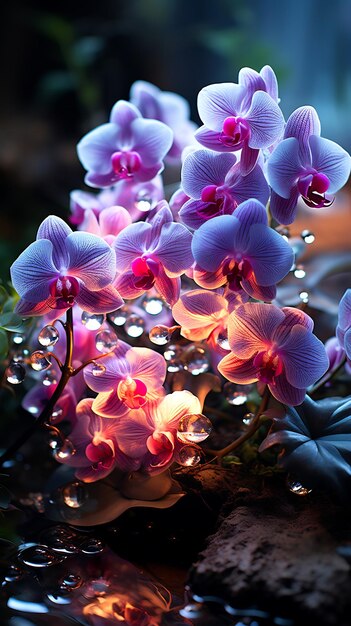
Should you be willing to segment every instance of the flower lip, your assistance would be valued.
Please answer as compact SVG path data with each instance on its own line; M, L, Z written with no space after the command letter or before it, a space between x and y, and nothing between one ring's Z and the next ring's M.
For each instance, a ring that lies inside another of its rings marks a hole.
M242 283L241 285L243 279L248 279L252 276L253 272L250 262L246 259L240 260L228 259L224 262L222 271L224 276L226 276L227 280L228 286L232 291L240 291L242 288Z
M129 376L127 378L119 382L117 389L117 394L120 400L124 402L130 409L139 408L146 403L147 387L144 382L138 379L134 379Z
M309 207L313 208L328 207L333 203L334 199L328 199L325 197L325 193L328 189L330 185L329 177L322 173L312 172L299 178L297 185L298 190L304 201Z
M159 263L151 258L143 257L137 257L131 264L131 269L134 276L133 280L135 288L146 289L150 289L154 284L157 277L159 273Z
M142 163L141 157L138 152L134 151L117 151L112 154L111 159L112 166L113 170L118 176L121 180L125 180L133 178L134 173L140 170Z
M50 281L49 288L50 294L55 300L55 308L65 308L73 306L75 298L78 294L80 290L80 286L78 281L75 277L71 276L62 276L62 275Z
M250 127L247 121L241 117L237 116L238 117L228 117L224 120L220 137L220 141L227 146L232 146L239 150L242 146L246 143L250 137Z
M274 378L279 375L283 372L283 365L281 360L278 354L272 350L264 351L257 353L253 361L253 365L258 369L257 375L259 380L264 383L269 384L274 384Z

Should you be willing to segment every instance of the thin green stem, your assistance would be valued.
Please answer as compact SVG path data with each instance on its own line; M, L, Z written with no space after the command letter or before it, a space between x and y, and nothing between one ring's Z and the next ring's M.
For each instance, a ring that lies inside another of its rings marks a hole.
M15 454L34 433L39 427L48 421L52 413L54 407L61 395L65 387L73 373L72 362L74 340L73 333L73 316L72 309L68 308L66 315L66 321L63 325L66 333L66 354L65 361L63 365L61 377L56 389L42 412L32 425L23 433L16 440L0 457L0 467Z

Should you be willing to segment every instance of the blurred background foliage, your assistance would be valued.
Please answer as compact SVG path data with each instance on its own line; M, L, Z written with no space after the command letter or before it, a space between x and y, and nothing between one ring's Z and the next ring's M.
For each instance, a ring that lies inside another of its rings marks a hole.
M202 87L213 82L236 81L239 69L245 65L259 70L265 64L271 64L278 76L283 110L286 118L297 105L312 104L319 110L323 134L351 149L351 4L348 0L260 0L102 0L91 2L55 0L41 1L12 0L3 7L1 44L0 155L1 200L0 227L0 276L8 281L8 265L32 239L41 220L50 213L67 217L70 189L83 187L83 171L76 157L75 144L85 132L106 120L112 105L120 98L128 99L130 85L137 79L149 80L163 89L179 92L190 101L193 119L198 122L195 97Z

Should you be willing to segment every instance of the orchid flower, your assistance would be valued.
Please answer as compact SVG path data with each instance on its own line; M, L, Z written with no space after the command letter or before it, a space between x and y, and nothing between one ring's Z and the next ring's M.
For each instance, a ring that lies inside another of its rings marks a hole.
M309 208L320 208L330 206L334 200L330 194L335 194L347 181L350 174L351 159L349 154L337 144L327 139L320 137L320 123L316 111L311 107L302 107L293 112L287 123L283 141L275 148L268 161L267 169L268 179L273 191L271 199L270 209L273 217L280 223L291 224L296 216L297 202L300 196Z
M25 249L10 268L13 285L20 297L16 309L18 313L24 316L32 316L43 315L55 309L58 317L75 303L84 310L94 313L102 313L114 311L124 303L116 289L111 284L115 276L116 268L114 252L103 239L90 233L78 232L73 233L66 223L56 216L48 216L39 227L36 240Z
M116 436L116 420L105 419L95 414L92 407L93 399L87 398L80 401L76 408L76 422L69 438L75 449L75 453L64 459L58 459L62 463L77 468L75 474L78 479L87 482L94 482L107 476L117 467L124 471L136 471L141 463L136 459L128 458L119 448Z
M271 304L248 303L238 307L228 318L228 338L232 353L223 358L217 368L223 376L232 382L243 384L247 384L259 381L268 385L269 390L278 401L288 405L297 405L303 402L307 387L313 384L324 374L328 367L328 360L324 346L313 333L313 320L301 310L285 307L281 309Z
M139 409L133 410L115 420L116 435L120 449L129 457L139 461L143 470L151 474L156 474L164 471L174 462L174 456L178 449L185 444L177 441L177 431L180 419L187 414L201 414L201 406L198 398L188 391L176 391L160 399L149 402Z
M196 272L208 272L210 276L200 276L200 286L217 287L226 283L233 292L245 291L248 295L257 299L270 300L275 297L275 283L279 282L290 270L293 262L293 252L290 246L281 236L268 226L268 221L265 207L256 200L252 199L244 202L236 209L234 215L224 215L211 219L195 231L192 243L192 249L196 263L194 275L194 279L198 280Z
M195 134L197 141L209 149L221 152L234 152L242 149L240 164L242 174L247 176L254 167L257 161L260 149L268 148L280 138L284 127L284 117L276 101L266 92L267 87L263 77L260 85L251 79L248 73L241 79L241 84L225 83L210 85L201 90L198 97L198 107L199 115L204 124Z
M73 190L70 195L70 208L71 212L70 221L72 224L79 225L83 222L86 211L92 210L96 217L103 209L115 206L122 206L127 209L134 221L141 218L145 212L145 208L148 204L150 210L154 208L158 202L164 198L162 176L157 176L150 181L139 183L134 183L127 180L121 180L111 187L103 189L97 194L79 190Z
M133 224L125 228L117 237L114 243L114 249L116 250L117 270L120 274L115 281L115 285L124 298L136 298L154 286L164 299L171 305L175 303L179 296L180 290L180 275L193 264L193 258L191 250L191 242L192 236L185 226L173 222L172 214L166 202L161 202L158 206L158 211L150 223L143 223Z
M188 102L182 97L175 93L162 91L154 85L148 82L139 80L132 84L130 95L130 100L139 110L144 118L159 120L171 128L173 132L173 142L166 156L166 161L177 164L180 160L183 149L194 142L194 133L197 127L189 118L190 114L190 108Z
M149 400L157 399L165 393L162 386L166 375L166 363L163 356L154 351L147 348L133 348L120 340L115 350L101 361L104 369L96 375L93 365L88 365L84 371L84 377L87 385L98 394L93 403L93 410L98 414L105 417L112 417L126 413L131 409L139 408Z
M122 100L116 103L112 109L109 122L94 129L82 138L77 147L78 155L83 166L88 172L85 178L85 182L92 187L108 187L121 180L127 180L134 183L149 181L163 170L163 165L162 161L172 145L173 135L172 130L160 121L143 119L140 112L134 105Z
M121 206L113 206L103 209L96 217L95 213L90 209L86 210L83 221L77 229L92 233L101 237L111 246L115 240L116 236L126 227L132 223L132 219L128 211Z
M263 204L267 203L269 195L269 188L261 168L257 164L247 176L243 176L240 172L240 165L236 161L235 155L222 153L216 154L207 150L198 150L191 153L185 158L182 169L182 190L191 198L182 207L179 214L183 222L189 227L195 229L208 220L216 216L226 214L232 214L239 204L250 198L256 198Z
M343 350L345 350L346 355L349 362L351 365L351 289L347 289L340 301L339 306L338 323L336 331L336 335L338 339L340 345Z

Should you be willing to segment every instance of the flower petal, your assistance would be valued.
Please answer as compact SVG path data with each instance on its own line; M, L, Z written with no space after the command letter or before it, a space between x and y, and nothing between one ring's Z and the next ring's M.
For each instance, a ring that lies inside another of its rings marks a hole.
M221 295L211 292L203 290L194 290L184 293L172 309L172 314L174 318L182 327L182 333L184 336L184 331L189 331L186 336L189 337L195 329L199 332L196 333L196 340L207 339L211 332L221 324L228 315L228 305L226 300Z
M173 140L173 133L171 129L161 122L156 120L136 119L132 124L133 137L134 141L133 146L133 150L139 153L142 159L143 164L146 168L155 166L156 162L161 162L171 147ZM156 176L157 172L149 178Z
M153 433L154 429L146 417L144 410L147 405L141 409L137 410L129 410L128 414L119 418L116 427L116 435L119 447L124 453L133 458L142 458L147 452L147 447L146 443L149 436Z
M199 143L207 148L215 151L224 152L233 152L233 147L225 144L221 140L221 132L217 131L210 130L205 126L201 126L195 133L195 138Z
M228 336L230 345L233 353L242 358L249 358L255 353L270 347L274 333L279 324L283 322L285 317L283 312L277 307L269 304L255 303L251 302L238 307L228 318Z
M243 176L247 176L254 168L256 166L259 155L259 149L255 149L250 147L246 142L243 147L241 152L240 165L240 171Z
M269 389L274 397L280 402L287 405L291 406L295 406L301 404L305 398L306 388L297 388L290 384L286 377L285 372L274 378L274 385L272 384L268 385Z
M255 198L264 205L266 205L269 197L269 188L262 170L260 166L256 165L249 174L243 176L240 172L240 164L236 164L230 171L226 179L226 183L228 186L231 194L239 205L250 198Z
M328 368L329 363L323 343L305 327L299 324L292 328L288 338L284 344L279 347L279 353L283 361L287 379L291 385L300 389L305 389L321 378Z
M284 138L294 137L299 141L300 158L302 163L310 161L310 156L309 137L312 135L320 136L321 127L318 115L315 109L310 106L302 106L294 111L290 116L287 122L284 133Z
M312 154L312 166L319 172L321 172L327 176L330 182L328 193L335 193L346 183L350 175L351 159L349 154L342 148L334 142L324 138L315 136L311 136L309 140Z
M212 272L216 270L227 256L232 256L235 249L235 241L241 225L239 221L234 216L224 215L213 218L199 228L194 234L192 242L192 250L195 259L202 269Z
M99 359L99 363L105 367L105 369L98 377L93 374L95 364L89 364L84 370L84 379L88 387L96 392L102 392L111 391L112 389L116 389L119 383L124 377L124 373L119 366L120 358L124 356L121 352L118 359L115 354L107 356L103 359ZM129 346L123 342L119 342L125 345L124 354L129 350Z
M179 421L185 414L201 414L201 405L197 397L188 391L176 391L167 395L158 403L149 403L145 408L150 416L152 416L158 426L159 430L166 430L177 429Z
M177 277L192 265L194 260L191 248L192 235L186 227L178 223L168 223L163 227L157 244L153 252L162 263L167 274L171 277Z
M129 127L132 122L136 119L141 118L141 114L137 107L133 104L124 100L120 100L116 102L111 111L110 118L110 122L117 125L121 127Z
M226 176L231 167L236 163L236 156L233 154L227 154L223 153L215 154L205 150L197 150L187 155L185 159L182 168L181 177L182 187L185 193L190 197L196 199L200 199L202 190L209 185L214 185L218 186L223 184Z
M250 228L249 235L249 247L245 254L251 264L254 271L257 283L263 286L275 284L287 275L292 266L294 258L294 253L289 243L284 240L279 233L261 224L255 224Z
M250 147L258 149L262 148L266 148L272 145L282 135L284 127L284 118L281 110L275 101L265 91L256 91L253 96L251 105L249 110L245 117L250 126L251 134L248 142Z
M96 128L84 136L77 145L77 150L78 156L83 166L87 171L92 170L95 174L106 175L111 171L111 155L115 152L118 147L118 141L119 129L115 124L107 123Z
M157 290L160 294L170 306L173 306L178 299L180 294L181 282L181 278L172 278L167 275L164 271L162 267L160 267L158 276L155 282L155 286Z
M219 362L217 367L219 372L227 379L238 384L249 384L258 381L257 373L257 369L253 364L253 358L242 360L231 353L223 357L223 359Z
M197 104L199 115L203 123L210 129L216 131L221 131L224 120L228 117L238 115L241 109L242 102L246 92L246 88L233 83L221 83L207 86L199 92Z
M268 64L261 69L260 74L263 78L265 83L267 93L272 97L274 101L279 102L278 93L278 85L276 76L272 68Z
M124 207L120 206L112 206L102 210L99 216L99 221L101 232L101 236L104 237L108 235L112 235L116 236L125 228L132 223L132 219L128 211Z
M297 209L297 204L299 196L299 193L296 185L294 185L290 191L290 197L286 199L281 197L272 190L271 194L270 205L270 210L273 217L279 224L283 224L287 225L291 224L295 220Z
M299 154L299 144L296 138L293 137L285 139L275 148L268 161L267 169L268 181L273 190L280 196L286 199L290 198L292 188L295 186L300 175L304 170L303 164L301 164Z
M99 393L97 397L94 399L92 407L95 413L103 417L108 418L113 418L120 417L126 414L130 410L119 398L115 389L111 391Z
M59 270L61 266L67 265L68 261L68 255L66 247L66 239L72 232L71 228L59 217L53 215L49 216L43 221L38 230L36 240L47 239L53 243L53 252L52 256L54 264Z
M110 285L98 291L91 291L82 285L81 284L80 290L75 300L79 307L88 312L95 313L108 313L116 310L124 304L124 302L119 293L114 287Z
M46 239L42 239L32 243L23 251L10 268L11 278L14 287L19 295L24 298L30 293L30 300L37 303L49 297L49 282L58 276L58 271L54 265L52 260L53 248L52 242Z
M165 360L161 354L147 348L131 348L126 354L126 358L130 366L130 376L141 380L147 386L147 397L159 397L158 389L162 387L165 380L167 369ZM158 392L155 394L155 390Z
M129 268L134 259L142 255L147 250L149 234L151 233L152 226L147 223L143 223L139 222L126 227L117 237L113 245L116 252L117 272L123 272Z
M114 252L106 242L101 238L93 234L82 232L75 232L68 236L66 240L66 244L70 260L69 267L66 272L76 277L81 279L89 290L97 290L107 286L113 281L116 272Z

